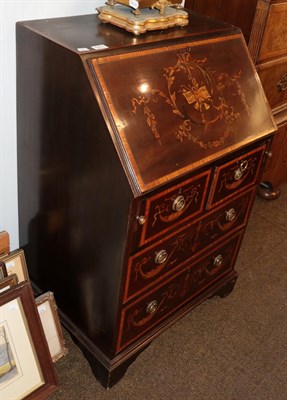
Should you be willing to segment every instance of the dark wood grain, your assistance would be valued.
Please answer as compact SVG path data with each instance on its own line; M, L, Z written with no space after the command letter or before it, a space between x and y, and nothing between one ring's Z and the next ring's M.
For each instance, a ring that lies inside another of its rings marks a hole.
M140 36L135 36L115 26L101 23L98 19L96 13L91 15L78 16L62 18L39 20L21 22L22 25L42 36L78 54L90 54L95 52L90 46L105 45L108 49L99 53L107 53L135 46L144 46L155 43L162 44L162 42L180 42L185 38L193 40L205 36L208 31L211 36L214 36L236 33L239 29L215 20L209 20L202 16L198 15L194 16L191 14L189 18L191 23L185 27L179 28L172 28L160 31L149 32ZM88 48L88 51L79 51L78 48Z
M249 77L254 76L254 68L249 59L246 47L241 35L227 38L218 38L178 45L155 50L154 49L112 56L92 58L91 62L94 78L103 93L103 99L114 123L113 135L129 161L136 184L141 192L146 192L178 176L208 163L232 149L238 149L248 140L258 139L274 129L274 123L270 120L268 105L262 96L254 97L254 92L261 91L263 87ZM113 90L116 86L120 93L113 97ZM134 72L126 74L132 62ZM152 68L153 63L156 63L156 68ZM256 113L256 118L249 118Z
M253 19L256 11L256 7L258 0L185 0L185 8L191 9L201 14L207 15L214 18L230 23L241 28L245 38L248 43L249 37L252 29Z
M106 386L111 386L122 376L127 367L151 341L195 306L224 288L232 288L237 275L233 267L254 197L255 185L262 168L262 158L258 159L258 172L240 192L236 190L222 196L220 206L206 209L215 178L214 171L224 165L233 165L246 154L263 147L273 134L275 126L242 36L237 28L190 12L190 24L184 28L153 32L137 37L113 26L100 24L95 15L17 23L17 88L19 207L20 245L24 248L30 275L36 292L54 291L64 324L72 333L87 357L97 378ZM131 333L126 329L124 313L133 303L145 298L150 289L157 293L179 274L182 266L187 269L190 260L198 273L205 268L208 283L191 286L187 297L170 305L168 313L144 331ZM163 245L171 246L179 231L188 232L192 233L188 241L189 250L178 252L171 265L159 273L149 264L149 272L156 275L155 280L136 282L133 268L143 255L153 258ZM230 238L232 242L231 258L222 272L202 263L213 248L215 257ZM151 102L149 110L141 101L138 85L144 93L147 84L162 94ZM176 219L171 211L173 202L178 195L193 201ZM153 225L157 209L167 202L167 213L158 215L160 222ZM232 207L238 210L237 217L227 222L226 214ZM104 43L107 48L99 53L90 47ZM193 183L199 186L198 196L191 197ZM154 129L155 115L159 137ZM143 224L138 224L141 216L145 217ZM200 232L198 239L192 235Z
M101 341L101 332L105 331L105 341L111 343L116 316L117 296L123 259L131 193L112 142L106 130L106 126L84 71L82 63L78 56L18 25L18 67L21 72L18 76L18 148L19 186L20 242L25 250L29 272L32 279L44 292L50 290L54 292L60 308L84 330L90 338ZM102 284L102 280L109 282L106 286Z

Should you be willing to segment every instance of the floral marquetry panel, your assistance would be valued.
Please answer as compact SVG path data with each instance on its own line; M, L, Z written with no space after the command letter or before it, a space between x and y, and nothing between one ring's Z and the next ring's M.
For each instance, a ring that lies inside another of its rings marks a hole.
M107 110L113 121L110 131L118 151L127 164L126 171L139 192L144 192L221 156L227 151L238 149L248 142L253 141L272 131L274 127L269 115L268 107L260 85L254 77L255 71L250 61L244 41L241 35L232 36L179 44L116 55L93 58L90 62L94 79Z

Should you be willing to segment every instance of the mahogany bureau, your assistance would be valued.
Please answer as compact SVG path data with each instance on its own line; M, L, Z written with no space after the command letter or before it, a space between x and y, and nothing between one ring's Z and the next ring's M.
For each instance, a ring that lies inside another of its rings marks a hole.
M270 154L270 158L267 163L262 178L263 182L259 188L259 194L266 199L276 199L280 192L279 187L282 183L287 182L287 43L287 0L185 0L186 7L198 12L233 24L241 28L247 43L252 58L255 64L277 125L279 129L275 136Z
M134 359L153 339L197 305L215 295L226 296L232 291L237 277L234 267L268 149L276 128L261 85L248 53L241 31L232 26L191 13L189 26L150 33L137 37L113 26L99 23L95 15L23 22L17 24L18 155L20 243L25 250L29 271L37 293L48 290L54 291L63 321L89 361L96 377L108 388L117 382Z

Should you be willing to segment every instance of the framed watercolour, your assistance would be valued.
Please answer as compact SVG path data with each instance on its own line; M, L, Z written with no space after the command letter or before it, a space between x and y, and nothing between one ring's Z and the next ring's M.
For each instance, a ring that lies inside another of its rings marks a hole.
M1 260L0 261L0 281L6 277L7 275L7 271L5 263Z
M31 286L29 282L23 282L0 294L0 388L1 398L17 400L25 399L30 400L39 400L45 398L56 389L56 378L54 368L36 306Z
M18 281L17 275L16 274L12 274L8 276L1 280L0 281L0 294L5 291L16 285L17 285Z
M48 345L53 362L55 362L65 355L68 354L68 350L65 345L65 342L57 310L57 307L53 292L49 291L36 298L37 307L40 317L45 334Z
M5 263L8 275L15 273L17 274L19 283L29 279L29 276L26 263L24 252L21 248L12 252L1 257L1 260Z

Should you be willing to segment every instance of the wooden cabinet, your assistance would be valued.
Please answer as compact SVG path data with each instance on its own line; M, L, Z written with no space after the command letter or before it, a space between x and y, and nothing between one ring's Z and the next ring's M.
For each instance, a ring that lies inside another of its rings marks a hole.
M185 0L186 7L195 11L233 24L241 28L248 44L249 50L254 61L279 130L272 146L272 158L267 164L262 178L264 182L259 190L259 194L268 199L278 198L279 192L278 186L287 181L287 160L286 156L287 152L287 138L286 134L287 114L287 0L214 0L210 1L200 0Z
M201 14L207 15L214 18L227 22L236 26L240 27L245 38L248 44L251 33L254 19L256 12L257 4L261 2L261 0L192 0L185 0L185 7L194 11Z
M287 46L286 42L287 36L287 1L270 1L261 43L258 54L257 65L259 76L265 89L266 95L272 109L279 130L274 141L272 148L273 156L267 164L266 169L263 175L263 180L267 186L267 190L263 190L263 196L272 197L273 191L273 187L277 188L278 186L287 181L287 138L286 134L287 120ZM267 184L271 182L271 187ZM275 190L274 195L278 195Z
M36 292L54 290L63 321L88 359L97 378L106 386L111 386L118 380L135 357L157 336L198 304L215 295L225 296L233 290L237 275L234 266L271 140L276 128L262 88L248 54L242 34L237 28L200 16L190 15L190 24L184 28L149 33L136 37L116 27L99 23L94 15L17 23L18 157L20 242L25 251L28 267Z

